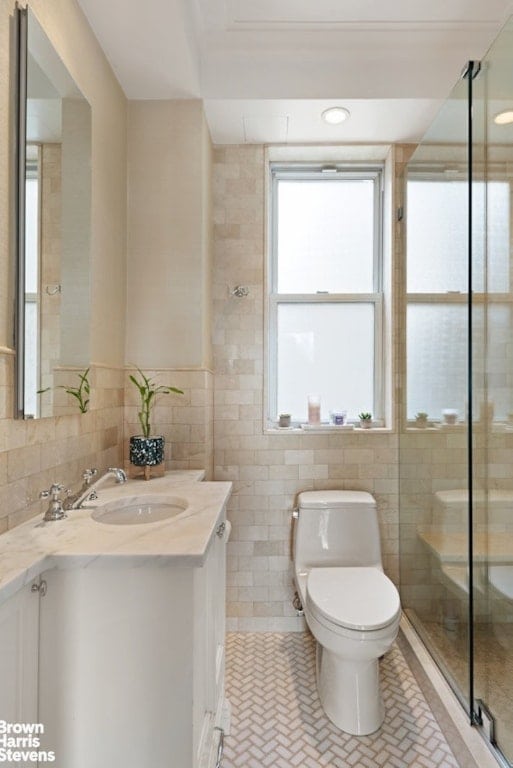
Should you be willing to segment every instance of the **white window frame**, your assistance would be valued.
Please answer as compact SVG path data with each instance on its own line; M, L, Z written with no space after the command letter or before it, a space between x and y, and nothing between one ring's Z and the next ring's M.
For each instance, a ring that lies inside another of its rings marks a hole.
M281 304L345 304L354 303L374 305L374 404L373 423L379 426L384 425L384 397L385 393L383 281L383 226L384 168L383 164L364 166L330 165L326 167L321 165L287 164L275 162L270 164L268 223L269 240L268 245L267 292L268 296L267 317L268 332L266 421L268 426L274 427L278 419L277 406L277 327L278 309ZM299 294L277 293L278 235L277 185L282 180L324 180L328 183L340 179L371 180L374 185L374 198L373 291L369 293L327 293ZM350 422L355 423L357 419L355 414Z

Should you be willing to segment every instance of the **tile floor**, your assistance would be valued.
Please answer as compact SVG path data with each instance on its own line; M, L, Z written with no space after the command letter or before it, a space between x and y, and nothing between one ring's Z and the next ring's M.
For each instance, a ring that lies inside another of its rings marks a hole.
M461 768L476 764L471 761L458 762L426 700L397 643L381 662L381 678L386 711L385 721L380 730L370 736L356 737L341 732L325 716L318 700L315 683L315 642L309 633L230 633L227 638L227 662L226 681L227 695L232 707L231 733L226 737L223 768L385 768Z

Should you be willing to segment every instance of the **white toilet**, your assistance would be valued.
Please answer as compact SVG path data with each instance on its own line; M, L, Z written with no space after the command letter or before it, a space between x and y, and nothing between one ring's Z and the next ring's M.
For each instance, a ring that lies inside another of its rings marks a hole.
M395 586L383 572L378 521L375 500L369 493L356 491L310 491L299 494L297 516L294 534L294 563L296 584L308 625L317 642L317 686L321 703L329 719L342 730L353 735L365 735L377 730L384 720L384 708L380 691L378 660L391 646L397 636L401 613L399 594Z

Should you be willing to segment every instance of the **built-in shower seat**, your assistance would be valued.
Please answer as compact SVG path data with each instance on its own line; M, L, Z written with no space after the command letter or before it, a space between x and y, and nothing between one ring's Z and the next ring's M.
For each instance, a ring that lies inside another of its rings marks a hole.
M492 490L488 492L478 491L473 493L474 515L473 556L474 570L474 588L484 594L488 582L504 597L513 601L513 490ZM468 595L469 589L468 556L468 513L469 493L465 488L436 492L433 510L433 524L418 532L419 537L438 563L440 579L451 591Z

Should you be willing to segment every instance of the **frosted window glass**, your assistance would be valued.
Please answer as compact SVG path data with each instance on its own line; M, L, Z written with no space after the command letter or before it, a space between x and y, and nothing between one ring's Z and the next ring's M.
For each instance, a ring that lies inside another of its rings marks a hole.
M468 286L468 181L422 180L409 179L408 184L407 235L407 292L443 292L452 291L467 292ZM488 279L487 291L498 292L509 292L509 183L496 181L488 183L486 200L484 183L480 182L473 183L472 217L473 225L473 290L482 292ZM484 252L484 229L488 218L487 236L488 240L488 276L485 275Z
M321 418L328 421L330 410L346 410L349 418L355 418L360 411L374 411L374 305L369 303L333 304L323 303L319 304L282 304L278 306L277 335L278 339L277 388L278 412L291 413L293 420L307 421L307 397L309 393L319 394L321 399Z
M474 402L478 416L480 404L485 398L485 386L487 401L493 405L494 419L505 420L513 410L513 389L511 385L511 372L513 368L513 350L511 345L512 327L512 310L510 306L502 304L490 304L486 310L488 324L484 325L484 308L474 309L473 316L473 366L475 374L474 379ZM485 337L485 328L488 333ZM479 384L482 388L480 392Z
M487 223L486 232L488 240L487 244L488 252L488 280L487 291L492 292L508 292L510 280L509 271L510 216L510 185L506 182L488 182L487 188L488 192L487 207ZM478 286L475 290L485 290L484 284L482 287Z
M25 289L27 293L38 293L38 288L39 220L39 203L38 178L26 178L25 221Z
M461 418L465 415L467 396L467 309L465 305L454 306L414 304L408 307L407 318L407 372L408 418L413 418L417 412L427 412L430 418L440 419L442 410L448 408L458 409Z
M468 190L466 181L410 181L408 182L407 215L407 248L408 252L407 273L407 292L437 292L456 291L465 292L467 288L467 254Z
M321 290L336 293L373 292L374 185L373 180L359 180L285 181L279 180L278 185L278 258L277 289L279 293L314 293Z
M408 418L413 418L418 411L426 411L431 418L439 419L443 408L456 408L464 419L467 409L467 364L468 322L467 307L463 304L458 306L414 304L408 307L407 323L408 397ZM472 314L473 398L474 419L479 417L480 404L486 399L493 405L495 419L505 419L513 409L513 392L510 382L512 363L511 337L512 319L512 308L503 304L492 304L486 310L487 324L483 306L474 306Z

